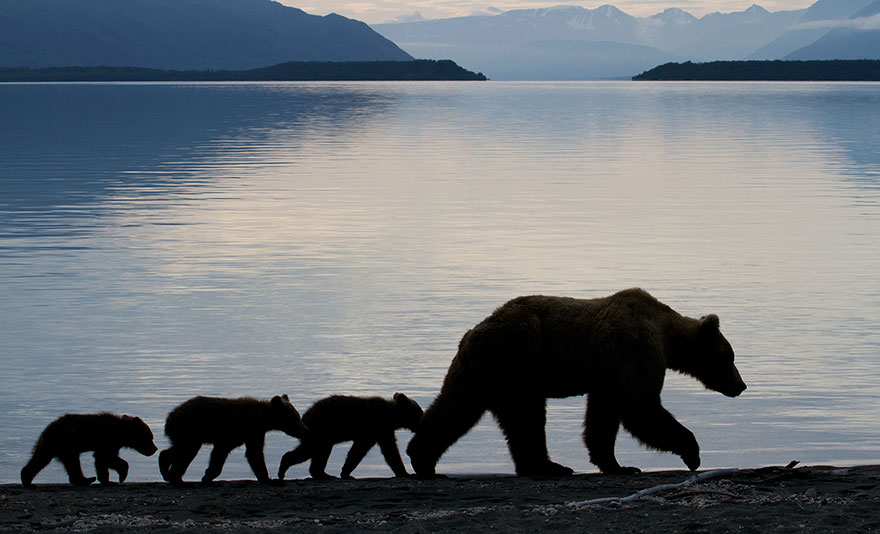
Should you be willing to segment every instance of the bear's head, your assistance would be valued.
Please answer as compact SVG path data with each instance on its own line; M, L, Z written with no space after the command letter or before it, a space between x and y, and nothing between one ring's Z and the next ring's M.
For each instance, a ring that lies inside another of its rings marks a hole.
M415 432L422 418L423 411L419 404L402 393L395 393L393 398L394 408L394 418L396 428L405 428Z
M151 430L147 424L140 418L127 415L121 416L127 426L125 446L133 449L146 456L150 456L155 453L158 449L153 440L153 435Z
M729 343L720 331L719 317L715 315L709 315L701 318L696 326L696 331L691 333L688 345L689 349L681 366L681 371L696 378L704 384L706 388L716 391L730 397L735 397L742 393L747 387L734 363L734 351Z
M288 395L285 394L280 396L274 396L271 400L271 405L274 423L273 427L284 432L292 437L301 438L306 437L310 432L308 428L304 425L298 412L290 401Z

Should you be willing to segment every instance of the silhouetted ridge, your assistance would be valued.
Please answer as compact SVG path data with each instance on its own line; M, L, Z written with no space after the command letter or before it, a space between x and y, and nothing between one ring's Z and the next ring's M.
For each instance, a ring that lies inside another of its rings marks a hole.
M58 82L113 81L393 81L448 80L481 81L487 78L480 73L474 73L462 68L450 60L413 60L407 61L330 62L290 62L248 70L164 70L133 67L62 67L35 69L25 68L0 68L0 82Z
M702 63L669 63L659 66L633 77L633 80L698 81L880 81L880 61L875 60L776 61L721 61Z

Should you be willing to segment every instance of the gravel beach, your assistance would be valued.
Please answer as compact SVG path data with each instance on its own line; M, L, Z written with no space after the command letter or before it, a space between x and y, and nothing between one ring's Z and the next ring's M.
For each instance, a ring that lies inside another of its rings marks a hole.
M171 487L163 483L131 483L110 487L75 488L68 485L44 484L30 490L10 484L0 486L0 532L218 532L271 531L324 532L448 532L498 530L504 532L704 532L708 533L741 532L841 532L880 532L880 465L850 467L815 466L799 467L772 467L719 472L712 478L694 481L694 474L686 471L649 472L630 476L579 475L563 479L541 480L508 476L455 476L445 479L288 480L278 487L261 485L253 481L220 481L211 486ZM591 499L603 499L597 503L584 503ZM653 490L625 499L649 488Z

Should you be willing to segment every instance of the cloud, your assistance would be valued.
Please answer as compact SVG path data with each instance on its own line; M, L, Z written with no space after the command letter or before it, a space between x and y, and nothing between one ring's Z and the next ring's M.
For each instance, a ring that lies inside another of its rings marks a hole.
M852 19L821 20L804 23L797 25L795 29L829 29L844 28L856 30L880 30L880 14L876 14L871 16Z

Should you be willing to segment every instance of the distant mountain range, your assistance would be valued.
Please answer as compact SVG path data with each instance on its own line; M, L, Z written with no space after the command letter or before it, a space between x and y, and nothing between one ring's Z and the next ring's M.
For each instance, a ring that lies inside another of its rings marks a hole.
M337 15L317 16L272 0L0 0L0 67L109 66L183 70L244 70L288 62L410 61L414 58L451 59L468 69L482 72L493 79L545 80L624 79L666 62L762 59L880 59L880 0L819 0L806 10L770 12L756 4L742 12L708 14L700 19L680 9L671 8L649 17L635 18L609 4L593 9L574 6L515 10L489 15L380 24L372 26Z
M121 66L144 67L159 69L248 69L292 61L406 61L414 58L364 23L333 14L321 17L269 0L0 0L0 67Z
M415 56L423 58L450 58L466 68L482 72L494 79L549 79L566 80L627 78L664 62L759 59L880 59L880 0L820 0L807 9L773 12L756 5L741 12L711 14L698 18L680 9L671 8L650 17L640 18L629 15L609 4L591 10L573 5L541 9L521 9L491 15L377 24L372 27Z

